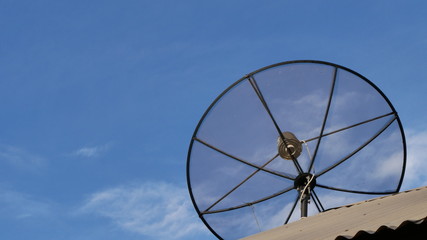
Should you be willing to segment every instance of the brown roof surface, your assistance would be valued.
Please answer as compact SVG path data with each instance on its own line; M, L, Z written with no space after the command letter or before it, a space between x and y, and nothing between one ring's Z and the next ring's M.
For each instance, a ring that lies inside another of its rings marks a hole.
M423 226L424 232L427 221L427 186L391 195L381 197L326 211L314 216L309 217L263 232L242 239L245 240L324 240L347 239L367 239L362 236L373 234L381 234L385 229L390 230L397 230L405 228L412 225L418 225Z

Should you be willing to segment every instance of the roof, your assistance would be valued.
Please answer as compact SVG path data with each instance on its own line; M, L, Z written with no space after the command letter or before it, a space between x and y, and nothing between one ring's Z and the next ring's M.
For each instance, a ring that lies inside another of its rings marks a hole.
M244 240L283 240L287 239L298 240L336 240L351 239L356 240L367 239L366 236L390 234L390 231L397 233L406 230L419 226L419 231L422 231L423 236L427 235L427 186L395 194L377 198L329 210L314 216L304 218L298 221L244 238ZM377 239L387 239L385 238L374 238Z

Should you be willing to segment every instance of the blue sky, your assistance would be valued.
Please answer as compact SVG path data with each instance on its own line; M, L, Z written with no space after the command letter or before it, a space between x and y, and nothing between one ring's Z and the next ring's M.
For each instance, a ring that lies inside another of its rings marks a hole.
M193 209L186 190L185 168L188 146L195 127L206 108L224 89L247 73L271 64L288 60L311 59L333 62L357 71L378 85L392 102L400 116L406 132L408 144L408 169L403 188L407 189L427 184L424 171L426 167L427 113L425 109L427 86L427 17L425 13L427 5L424 1L148 1L55 1L51 0L29 1L0 0L0 238L8 239L216 239L199 220Z

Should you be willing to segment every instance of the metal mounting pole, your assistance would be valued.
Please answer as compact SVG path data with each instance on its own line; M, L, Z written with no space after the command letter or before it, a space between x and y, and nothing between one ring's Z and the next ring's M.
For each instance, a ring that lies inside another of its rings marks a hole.
M313 174L307 173L303 173L299 175L295 179L294 183L294 187L299 191L299 197L301 212L301 218L309 216L308 215L308 205L310 202L311 191L313 190L316 185L316 178Z
M307 190L309 189L306 189L306 192L301 192L302 196L301 201L301 218L306 217L307 217L308 213L308 204L310 199L310 195L306 193L308 192Z

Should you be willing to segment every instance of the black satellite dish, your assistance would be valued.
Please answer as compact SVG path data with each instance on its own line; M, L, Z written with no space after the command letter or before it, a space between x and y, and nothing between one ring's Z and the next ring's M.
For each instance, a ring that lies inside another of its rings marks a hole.
M327 62L303 60L278 63L255 71L243 77L219 95L205 112L195 130L190 145L187 162L187 182L192 201L197 212L204 223L219 239L237 239L279 226L328 209L381 195L393 194L399 191L403 180L406 161L406 145L403 129L397 113L391 103L378 87L361 75L347 68Z

